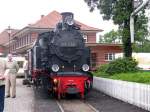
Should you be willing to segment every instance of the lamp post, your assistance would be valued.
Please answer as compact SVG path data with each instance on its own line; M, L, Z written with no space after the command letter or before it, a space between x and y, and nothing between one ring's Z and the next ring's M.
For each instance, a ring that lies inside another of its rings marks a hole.
M9 49L9 54L10 52L10 42L11 30L10 26L9 25L7 31L9 39L8 45Z

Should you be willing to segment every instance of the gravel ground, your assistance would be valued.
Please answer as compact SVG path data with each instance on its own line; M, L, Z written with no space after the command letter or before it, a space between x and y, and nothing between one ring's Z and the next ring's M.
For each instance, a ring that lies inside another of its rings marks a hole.
M98 110L101 112L149 112L147 111L132 105L119 100L115 99L100 92L95 90L92 91L92 93L91 91L87 97L86 101L96 108Z

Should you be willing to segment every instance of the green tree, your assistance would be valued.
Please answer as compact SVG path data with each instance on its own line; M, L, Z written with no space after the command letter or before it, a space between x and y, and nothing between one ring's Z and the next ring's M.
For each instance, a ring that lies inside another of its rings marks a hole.
M135 27L134 25L135 29L135 43L133 45L133 51L136 52L150 52L150 48L149 50L150 45L150 41L147 37L149 36L148 27L148 23L147 25L148 21L148 17L147 17L144 15L145 11L146 10L142 10L135 18Z
M123 30L122 31L122 38L124 54L125 57L131 57L132 55L132 47L130 35L130 16L131 14L134 10L134 0L85 0L85 1L88 5L90 7L90 11L92 11L96 8L98 8L100 10L100 14L102 14L103 19L106 20L112 19L114 23L114 24L118 24L119 25L119 29ZM141 3L142 0L140 0Z
M102 43L118 43L116 42L120 43L121 39L122 41L121 30L116 31L112 30L111 31L105 34L104 35L102 38L100 38L99 42Z
M135 42L140 42L142 45L146 39L147 41L147 38L149 34L147 29L148 27L148 23L147 25L148 21L148 17L145 16L145 10L143 10L140 12L139 13L135 18L135 27L134 25L135 29Z
M146 40L142 43L137 43L133 44L133 48L134 52L144 52L147 53L145 52L149 53L150 51L149 47L150 49L150 40Z
M134 52L150 52L150 50L148 49L147 49L150 44L150 40L147 38L149 35L149 33L147 29L148 27L148 17L145 16L145 10L142 10L135 18L135 42L132 46ZM113 43L117 41L115 40L120 40L121 42L122 38L122 31L120 30L116 31L112 30L111 31L105 34L104 35L102 38L101 37L99 42L102 43Z

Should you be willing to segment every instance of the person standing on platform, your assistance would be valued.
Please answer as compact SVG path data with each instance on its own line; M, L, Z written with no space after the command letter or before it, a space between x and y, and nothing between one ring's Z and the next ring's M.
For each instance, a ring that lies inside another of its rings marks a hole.
M3 112L4 108L4 104L5 90L5 78L4 74L5 70L5 61L1 59L0 60L0 112Z
M19 66L16 61L13 60L12 54L8 54L6 62L6 74L7 72L6 79L6 97L10 97L11 96L13 98L17 97L16 96L16 75L19 69ZM11 91L10 93L10 89L11 87Z
M28 58L29 57L25 56L25 60L23 66L25 78L23 81L23 85L29 85L28 74Z

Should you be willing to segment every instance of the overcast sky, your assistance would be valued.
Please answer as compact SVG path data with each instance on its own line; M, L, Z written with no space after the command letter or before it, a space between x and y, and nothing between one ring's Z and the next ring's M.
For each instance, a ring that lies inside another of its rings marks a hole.
M106 32L110 31L112 29L116 29L117 27L113 25L114 24L110 21L103 21L102 17L100 16L99 11L95 11L92 13L89 12L89 8L87 6L84 2L84 0L0 0L0 32L5 29L10 25L13 28L20 29L26 26L35 22L40 19L40 15L46 15L50 13L51 11L55 10L59 12L65 12L63 11L73 12L75 16L75 19L79 21L88 25L102 29Z

